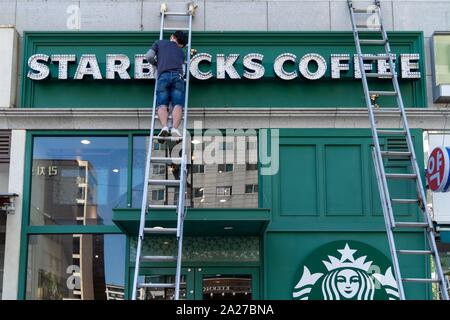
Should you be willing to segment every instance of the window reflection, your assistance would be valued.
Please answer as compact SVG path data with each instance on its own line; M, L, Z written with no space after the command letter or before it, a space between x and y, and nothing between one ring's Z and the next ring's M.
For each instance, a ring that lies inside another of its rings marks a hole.
M191 163L187 166L188 172L186 194L187 200L185 205L197 208L258 208L258 201L257 132L253 134L236 135L224 137L219 135L215 136L194 137L189 151L191 156ZM142 136L135 136L133 146L133 207L141 207L145 170L145 164L148 141L148 137ZM149 198L152 204L161 205L176 204L178 197L178 187L153 186L149 186ZM179 175L179 165L166 165L156 164L151 168L152 179L177 179ZM179 157L180 145L166 144L157 144L151 156L158 157ZM164 191L164 196L160 193Z
M145 288L139 288L136 296L138 300L173 300L175 296L175 287L163 288L164 287L156 288L152 287L152 288L147 287ZM175 275L147 275L145 276L139 276L139 283L152 284L171 284L175 283ZM180 299L185 301L186 297L186 286L185 275L181 275L180 288Z
M29 235L26 298L34 300L117 300L123 299L125 271L125 235L73 234L55 234L53 235Z
M69 224L67 225L112 224L112 209L119 206L124 208L126 204L128 145L128 137L34 137L30 218L31 224L36 225Z
M252 275L226 275L216 274L218 275L203 276L203 300L252 300Z

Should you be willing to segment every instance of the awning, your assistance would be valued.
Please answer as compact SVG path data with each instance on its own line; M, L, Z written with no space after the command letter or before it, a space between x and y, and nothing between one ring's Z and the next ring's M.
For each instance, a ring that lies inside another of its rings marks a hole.
M264 232L270 220L270 209L251 209L245 208L241 209L231 208L188 208L184 224L184 235L259 235ZM113 210L113 221L124 233L131 234L138 234L140 215L140 209L127 209L119 208ZM177 220L175 210L171 209L159 209L147 214L146 221L146 227L176 227Z

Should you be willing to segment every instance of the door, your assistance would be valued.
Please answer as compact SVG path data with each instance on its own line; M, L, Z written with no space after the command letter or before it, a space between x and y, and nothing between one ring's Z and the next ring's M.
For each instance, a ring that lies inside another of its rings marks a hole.
M138 283L148 283L169 284L175 282L175 268L140 268L140 275L138 279ZM173 300L174 298L175 288L164 288L142 288L138 289L137 298L139 300ZM182 268L180 290L180 299L193 300L194 298L194 272L192 268Z
M180 298L188 300L254 300L260 298L259 291L259 268L255 267L188 267L182 269L182 273L180 291ZM174 283L175 268L155 268L147 267L140 270L139 283ZM174 295L174 288L140 288L136 297L140 300L172 300Z

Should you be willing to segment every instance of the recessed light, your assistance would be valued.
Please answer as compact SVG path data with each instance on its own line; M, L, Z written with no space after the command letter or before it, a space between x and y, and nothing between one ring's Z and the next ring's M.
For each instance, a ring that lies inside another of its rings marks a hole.
M112 170L114 173L118 173L119 171L119 169L115 168Z
M200 144L201 142L199 140L195 139L190 142L195 145L197 144Z
M226 199L220 199L220 202L223 203L227 201Z
M168 245L170 243L168 241L164 241L163 243L164 245Z
M97 255L95 255L95 258L99 258L99 256Z
M232 226L226 226L225 225L224 230L232 230L235 228Z
M81 140L81 143L85 145L87 145L91 143L91 141L84 139L85 140Z

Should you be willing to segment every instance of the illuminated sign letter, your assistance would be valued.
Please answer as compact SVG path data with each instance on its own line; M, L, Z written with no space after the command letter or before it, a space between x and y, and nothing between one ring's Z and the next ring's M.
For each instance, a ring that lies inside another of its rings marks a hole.
M286 61L290 61L294 63L295 63L296 59L296 55L289 53L283 53L278 56L275 60L274 65L274 71L276 75L280 78L284 80L291 80L297 77L298 74L295 70L291 72L286 72L283 67Z
M240 77L235 68L234 69L234 64L239 57L239 54L230 54L225 58L225 54L217 54L217 79L225 79L225 75L228 74L228 76L232 79L240 79Z
M48 62L49 58L49 56L44 54L38 54L31 56L28 60L28 65L32 70L37 72L38 73L33 72L30 70L26 76L32 80L42 80L48 77L50 73L49 67L45 64L39 62L39 61Z
M265 70L264 66L261 64L264 56L262 54L254 53L250 53L245 56L243 60L244 70L243 77L249 79L258 79L264 76Z

